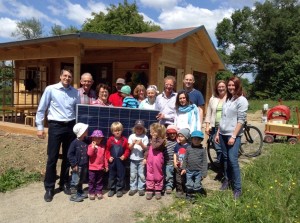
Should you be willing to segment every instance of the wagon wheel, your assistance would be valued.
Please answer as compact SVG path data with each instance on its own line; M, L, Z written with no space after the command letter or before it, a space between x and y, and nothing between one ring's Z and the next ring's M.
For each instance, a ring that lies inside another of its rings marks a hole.
M271 143L275 142L274 141L274 136L272 135L265 135L264 140L264 142Z
M298 141L297 138L291 137L293 138L289 138L288 141L288 143L292 145L295 145L297 142Z

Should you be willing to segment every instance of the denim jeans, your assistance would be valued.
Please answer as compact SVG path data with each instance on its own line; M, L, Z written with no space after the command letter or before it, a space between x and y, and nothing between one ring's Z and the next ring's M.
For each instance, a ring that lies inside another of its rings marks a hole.
M199 191L202 187L201 182L201 175L202 177L201 171L192 170L188 170L187 168L186 173L186 186L187 192L195 191Z
M233 181L233 186L235 191L241 191L241 178L239 165L238 160L239 150L241 143L241 137L237 136L233 145L228 145L228 141L232 137L227 135L221 135L221 133L219 137L223 155L224 167L224 178L230 181Z
M174 187L174 166L172 165L165 165L165 189L173 189Z
M71 188L73 188L77 189L77 191L81 193L82 191L82 185L86 177L87 173L87 167L85 166L83 167L79 166L78 169L78 171L72 171L71 184L70 183Z
M221 161L222 152L221 145L215 142L215 138L216 134L218 128L216 127L212 127L210 135L210 138L213 140L211 140L214 146L217 156L217 160L220 161Z
M143 160L131 160L130 165L130 190L145 190L145 180L146 182L145 175L145 170L143 162Z

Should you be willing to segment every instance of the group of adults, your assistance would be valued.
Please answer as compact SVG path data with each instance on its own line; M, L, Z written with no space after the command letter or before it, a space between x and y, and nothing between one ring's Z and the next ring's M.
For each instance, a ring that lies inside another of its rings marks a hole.
M78 90L71 86L72 79L73 77L71 71L63 69L60 75L60 82L46 87L39 104L36 117L37 133L38 137L42 139L45 138L44 125L45 116L47 111L48 127L48 142L47 153L48 157L44 182L45 191L44 200L49 203L53 199L56 179L56 166L61 146L62 148L62 160L59 185L59 189L70 195L69 180L69 165L67 157L67 153L70 143L76 138L73 132L76 116L76 104L84 104L121 107L123 98L121 92L122 87L127 84L123 78L116 79L116 92L110 95L110 89L108 85L104 84L98 84L95 91L91 88L94 82L91 73L82 73L80 82L81 86ZM222 188L228 187L231 179L234 184L235 191L241 192L240 174L237 160L240 141L240 136L242 132L242 125L245 120L248 105L247 100L243 97L241 84L238 78L234 77L227 82L221 81L217 82L214 96L210 100L205 121L206 125L205 131L208 133L211 127L216 133L215 141L221 145L218 154L222 154L223 164L228 166L223 168L228 174L225 173L225 179L223 183ZM175 91L176 81L174 76L166 76L164 79L164 89L160 95L155 85L149 85L146 90L144 85L139 85L133 90L133 95L139 102L139 108L144 109L154 109L158 110L157 120L162 124L166 126L171 124L177 126L178 130L186 128L191 132L195 130L201 130L203 114L204 99L201 92L194 88L195 80L193 74L186 74L183 81L184 88L178 92Z

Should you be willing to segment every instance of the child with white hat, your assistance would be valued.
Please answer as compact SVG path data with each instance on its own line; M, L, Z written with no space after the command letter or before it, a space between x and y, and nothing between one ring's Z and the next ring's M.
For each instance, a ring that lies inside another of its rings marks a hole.
M84 201L82 200L88 197L84 193L82 187L82 185L85 179L87 174L88 164L87 148L88 146L84 141L84 140L88 133L88 125L83 123L77 123L73 128L73 132L74 132L77 138L71 142L68 152L68 159L70 163L72 169L71 192L77 191L76 193L71 195L70 200L75 202L79 202Z

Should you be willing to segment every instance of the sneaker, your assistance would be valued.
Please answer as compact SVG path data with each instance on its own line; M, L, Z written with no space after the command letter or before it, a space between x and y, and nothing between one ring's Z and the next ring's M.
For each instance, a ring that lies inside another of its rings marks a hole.
M95 195L93 194L89 194L89 199L91 200L95 200Z
M108 197L112 197L115 193L115 191L111 190L108 192Z
M147 200L151 200L153 196L153 192L147 192L146 194L146 198Z
M166 188L166 194L171 194L172 193L172 189L168 188L167 190Z
M123 196L123 192L121 191L117 191L116 196L119 198Z
M234 200L237 200L241 195L241 191L235 191L233 192Z
M99 200L103 199L103 195L101 194L97 194L96 196L98 200Z
M129 196L132 196L136 194L137 192L137 190L130 190L129 192Z
M145 191L143 190L139 190L139 196L144 196L145 195Z
M161 198L161 192L155 192L155 198L158 200L162 199Z
M78 193L70 196L70 201L79 202L81 202L85 199L81 196L82 195Z
M226 178L223 182L221 187L220 188L221 191L226 190L229 188L229 182Z

